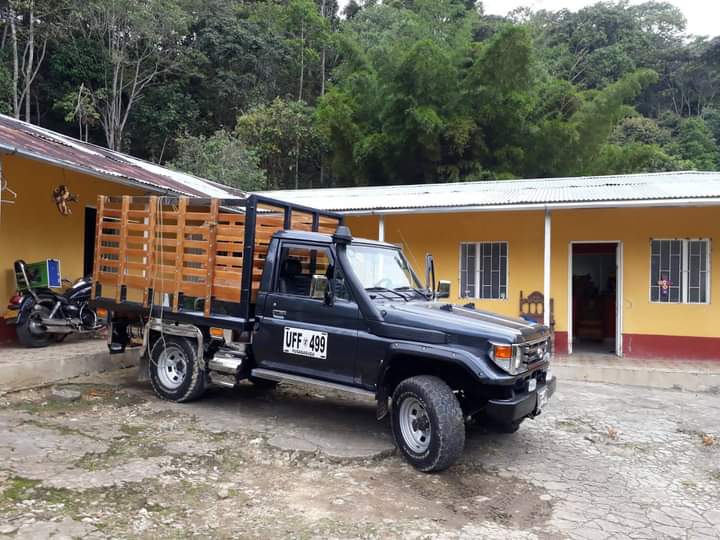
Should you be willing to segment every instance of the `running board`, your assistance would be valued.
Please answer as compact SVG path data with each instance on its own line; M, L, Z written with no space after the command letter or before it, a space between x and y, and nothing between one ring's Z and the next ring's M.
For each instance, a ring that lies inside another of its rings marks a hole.
M356 394L375 399L375 393L364 389L349 386L341 384L324 381L312 378L265 369L259 368L251 370L251 376L254 377L280 382L287 382L311 385L331 390Z

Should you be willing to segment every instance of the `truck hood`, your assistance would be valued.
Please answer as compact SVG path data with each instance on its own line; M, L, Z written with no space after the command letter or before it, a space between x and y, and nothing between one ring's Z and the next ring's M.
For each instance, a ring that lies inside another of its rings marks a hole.
M518 343L549 337L549 329L545 326L518 318L508 317L491 312L436 302L417 301L405 303L390 302L382 306L382 313L386 323L446 333L450 341L462 343L468 338L477 345L477 337L484 341L495 341L503 343Z

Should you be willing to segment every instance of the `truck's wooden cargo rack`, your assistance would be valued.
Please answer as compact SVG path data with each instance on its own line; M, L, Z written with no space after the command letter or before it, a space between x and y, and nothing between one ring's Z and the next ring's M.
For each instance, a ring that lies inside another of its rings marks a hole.
M93 280L93 299L102 303L119 304L172 314L192 314L206 317L227 315L249 320L271 237L277 230L288 229L333 233L342 220L341 215L291 204L255 195L242 199L215 199L161 196L139 197L98 197Z

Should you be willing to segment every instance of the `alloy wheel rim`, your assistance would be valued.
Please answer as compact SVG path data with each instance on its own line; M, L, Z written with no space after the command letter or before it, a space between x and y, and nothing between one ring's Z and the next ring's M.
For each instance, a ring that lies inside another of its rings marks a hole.
M429 417L424 404L416 398L412 397L408 397L401 402L399 416L399 422L403 438L408 447L415 453L422 453L426 451L430 445L431 435L431 426Z

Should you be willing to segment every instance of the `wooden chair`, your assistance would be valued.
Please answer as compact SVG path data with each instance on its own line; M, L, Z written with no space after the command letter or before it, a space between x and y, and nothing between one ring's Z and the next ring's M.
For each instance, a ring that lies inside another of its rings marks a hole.
M523 295L523 291L520 291L519 311L520 317L542 324L544 323L544 294L538 291L534 291L526 297ZM550 298L550 329L554 332L555 321L554 316L554 299Z

